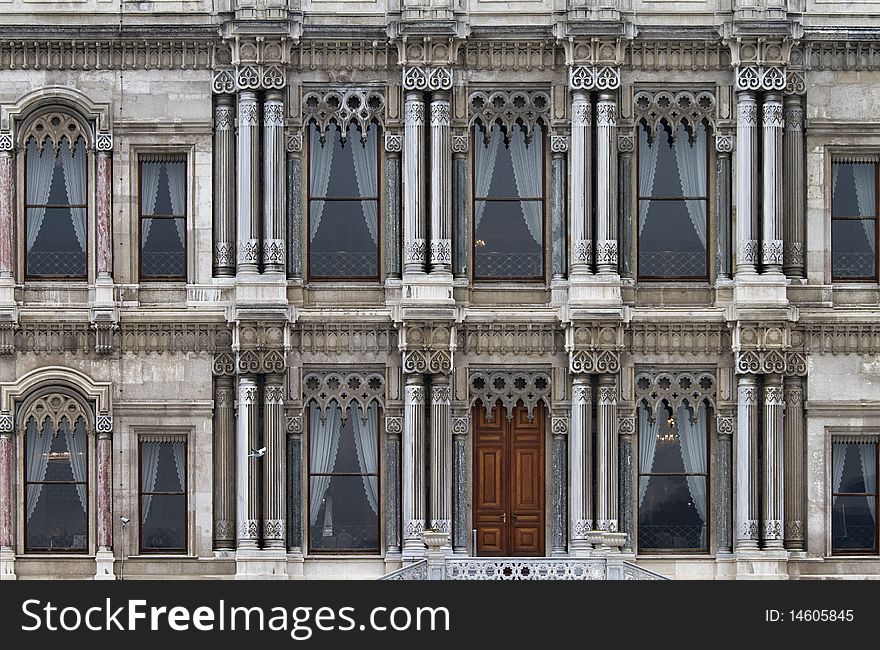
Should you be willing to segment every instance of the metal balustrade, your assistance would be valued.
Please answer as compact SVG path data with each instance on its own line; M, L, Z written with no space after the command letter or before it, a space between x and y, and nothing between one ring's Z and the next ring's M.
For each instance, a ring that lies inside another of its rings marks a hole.
M374 277L378 275L378 256L376 251L362 252L339 251L335 252L318 252L312 251L310 257L310 275L317 277L340 277L344 278L351 277Z
M27 251L27 274L34 276L86 276L86 253L79 251L32 251Z
M640 276L647 277L702 277L706 275L706 251L693 252L673 251L644 251L639 252L638 262L639 266L638 271Z
M475 256L475 271L477 276L487 278L520 277L541 277L543 274L541 253L507 253L485 252L478 250Z
M612 580L668 580L665 576L639 566L632 562L604 557L575 558L571 557L552 558L489 557L431 557L429 552L429 558L401 568L382 577L381 580L428 580L430 575L434 580L443 575L446 580L469 581L492 581L496 580L513 581L589 580L595 581Z

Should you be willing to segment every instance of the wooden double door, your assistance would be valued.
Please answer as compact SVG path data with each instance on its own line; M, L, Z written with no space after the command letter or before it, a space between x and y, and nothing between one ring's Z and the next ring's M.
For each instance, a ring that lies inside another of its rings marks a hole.
M476 531L476 554L480 556L543 556L545 547L544 427L545 423L544 407L540 404L533 409L533 419L529 421L527 409L520 404L515 407L510 418L499 400L494 407L492 419L487 421L485 408L479 402L474 406L473 520Z

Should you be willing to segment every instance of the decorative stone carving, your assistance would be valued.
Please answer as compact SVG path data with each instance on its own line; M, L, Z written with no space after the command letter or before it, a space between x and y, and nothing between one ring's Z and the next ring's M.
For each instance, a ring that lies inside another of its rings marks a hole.
M656 138L661 125L665 124L669 139L675 139L677 126L682 123L693 137L698 125L705 123L714 130L716 122L716 110L717 102L714 94L710 91L700 91L696 92L682 91L674 93L667 91L638 91L633 98L634 111L636 120L646 125L650 138Z
M569 431L569 417L563 417L555 416L551 418L551 432L555 435L567 435Z
M327 91L309 91L304 94L302 100L302 114L303 124L315 123L323 140L328 126L332 123L336 124L342 140L346 140L349 125L355 123L359 129L362 141L366 139L369 126L374 123L384 126L385 108L385 97L383 91L372 89L348 89L344 91L331 90Z
M23 141L27 143L32 137L41 153L47 142L50 143L56 155L57 155L63 140L67 140L71 148L81 138L88 143L90 136L78 119L66 114L58 112L53 112L39 116L33 121L24 135Z
M109 415L98 415L96 418L95 431L99 434L110 434L113 430L113 418Z
M287 416L286 419L286 433L294 435L300 435L304 433L304 417L301 415Z
M384 143L386 152L393 153L401 153L403 145L403 137L401 134L393 133L385 133Z
M735 136L729 135L716 134L715 139L715 147L717 152L722 153L732 153L735 146Z
M426 260L426 243L424 239L420 238L415 238L405 246L405 262L408 263L424 264Z
M470 416L457 416L452 418L452 431L453 435L468 435L470 431Z
M456 349L466 353L481 355L494 355L541 356L557 353L563 349L563 334L554 323L527 322L495 323L466 322L456 329Z
M285 142L285 148L288 153L301 153L303 148L303 135L299 132L289 132L286 133Z
M218 375L224 375L228 376L235 375L236 371L235 355L229 351L224 353L219 353L214 355L213 366L213 374Z
M400 435L403 430L403 418L398 416L385 416L385 427L386 433L393 435Z
M736 67L736 90L761 91L783 91L786 87L786 68L781 65L748 65Z
M619 133L617 140L618 152L626 154L630 154L634 152L635 148L635 137L630 133Z
M716 431L719 436L732 436L735 432L736 427L735 418L731 416L718 416L716 419Z
M759 255L760 247L758 241L754 240L747 240L739 243L737 251L737 258L739 263L750 264L756 264L759 260Z
M783 248L783 259L786 266L802 266L804 263L804 246L802 242L797 242L785 241Z
M236 90L236 81L234 69L218 69L214 71L212 83L212 89L214 93L233 94Z
M405 351L403 359L403 372L406 374L449 374L452 369L452 362L451 353L446 350L425 350L416 349Z
M616 374L620 369L620 357L619 352L610 350L578 350L569 352L569 371L576 374Z
M608 264L616 266L618 262L618 244L616 240L598 240L596 248L596 264Z
M634 434L636 430L635 417L631 415L618 416L618 433L622 435L630 435Z
M12 433L14 430L14 416L7 414L3 414L5 415L0 415L0 434L8 433Z
M335 354L356 354L385 353L398 348L398 332L391 327L381 324L366 325L357 323L335 322L322 321L324 322L299 323L290 330L291 345L304 353Z
M729 353L731 345L731 337L730 332L725 325L718 323L678 322L654 322L641 321L631 323L629 328L625 333L625 346L635 354L652 354L667 353L701 355L708 354L722 354Z
M452 68L447 66L432 66L417 65L413 66L404 66L403 73L403 86L405 90L420 90L425 91L448 90L452 89Z
M636 373L634 384L635 403L647 407L653 414L661 402L665 402L674 411L685 404L694 409L703 401L714 407L716 396L716 381L714 373L706 371L696 372L643 371Z
M514 71L552 69L564 53L555 41L537 40L530 40L485 39L473 40L469 37L463 45L465 65L469 68L481 68L497 71L516 70Z
M685 41L672 39L668 40L639 39L634 41L628 41L624 53L624 64L633 69L667 72L674 70L690 73L704 70L729 69L731 61L731 53L728 45L718 40L712 41L695 40Z
M371 403L375 401L383 408L385 403L386 380L381 372L364 372L310 371L303 374L303 404L315 403L319 408L323 418L332 401L341 407L343 420L348 408L359 407L365 415Z
M430 244L431 252L431 264L451 264L452 258L452 245L450 239L432 239Z
M770 241L766 241L762 243L762 262L765 264L782 265L783 261L783 241L781 240L775 239Z
M45 423L49 422L53 435L57 435L64 422L71 431L75 428L77 421L82 420L88 431L92 426L93 420L92 413L77 399L69 395L61 393L50 393L40 396L30 402L25 410L19 414L19 426L23 433L30 420L34 421L37 431L43 430Z
M551 153L566 153L569 147L568 136L564 135L560 135L552 134L550 141Z
M456 135L452 135L451 144L453 154L466 154L469 149L470 136L457 134Z
M523 372L485 371L475 370L468 373L469 403L472 407L477 400L481 401L486 414L486 419L491 421L493 408L499 399L507 411L507 417L512 418L514 409L520 399L528 411L529 421L534 417L534 407L541 401L548 409L551 404L551 374L545 371Z
M574 65L569 67L569 87L573 90L585 90L589 91L616 90L620 85L620 71L617 66L607 65Z
M14 143L13 138L11 133L7 131L2 131L4 132L0 132L0 151L12 151L14 147Z
M191 40L168 38L164 36L159 39L133 38L121 38L115 35L112 41L83 38L64 38L16 40L5 40L0 52L0 69L13 70L144 70L210 70L214 64L216 43L206 39Z
M573 263L578 264L590 264L592 261L592 240L578 239L573 242L572 259Z
M780 350L745 350L736 353L736 373L741 374L783 374L793 376L805 376L807 372L806 357L801 353L787 353Z
M112 133L106 132L99 132L96 134L95 145L96 151L101 152L108 152L113 150L113 137Z
M536 124L542 124L545 128L549 122L551 102L549 94L543 91L498 91L490 92L479 91L469 94L468 101L470 123L482 125L487 138L493 125L500 125L507 139L517 124L525 132L526 138L530 138Z

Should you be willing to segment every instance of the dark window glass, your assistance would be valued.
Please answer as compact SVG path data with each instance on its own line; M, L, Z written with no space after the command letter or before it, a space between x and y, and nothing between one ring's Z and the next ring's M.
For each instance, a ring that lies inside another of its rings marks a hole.
M330 278L375 279L379 278L379 209L377 127L371 124L364 135L354 123L349 126L344 139L336 124L329 125L323 137L313 122L309 129L309 276L314 279Z
M476 279L502 279L506 278L543 279L544 184L543 179L543 133L541 125L535 125L530 136L518 124L507 134L496 124L488 132L481 126L474 126L474 274Z
M878 528L877 517L878 494L877 471L878 447L877 443L834 443L832 449L832 551L838 553L877 553Z
M26 273L28 277L44 277L86 278L87 223L86 174L86 155L85 142L81 137L76 139L72 147L68 137L63 137L57 149L50 138L44 139L41 146L34 137L28 140L26 148L25 226L26 234Z
M691 134L684 125L679 125L672 136L661 127L654 138L650 138L643 124L639 129L638 271L641 278L656 278L707 279L708 193L707 177L708 169L706 127L700 123Z
M375 402L365 412L359 407L346 409L344 422L341 409L333 402L324 413L313 402L309 414L309 546L311 552L379 552L379 504L378 407Z
M876 191L877 163L853 163L833 162L832 167L832 278L837 279L876 279L876 231L877 209Z
M142 279L185 279L186 241L186 159L181 156L165 157L151 156L142 158L140 162L140 262Z
M186 443L182 441L141 441L140 448L140 547L143 552L173 552L182 553L186 551Z

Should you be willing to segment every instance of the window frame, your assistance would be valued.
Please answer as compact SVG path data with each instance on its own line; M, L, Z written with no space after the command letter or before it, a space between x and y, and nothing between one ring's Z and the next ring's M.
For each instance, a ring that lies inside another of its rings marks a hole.
M878 243L880 243L880 233L878 229L880 225L880 180L880 156L874 156L876 160L866 163L862 162L858 163L848 162L841 160L846 158L845 154L832 154L829 181L831 185L828 192L829 200L829 236L830 242L829 249L831 258L830 273L832 283L854 283L877 282L880 277L880 252L878 252ZM834 272L834 250L833 243L834 239L833 230L835 221L862 221L873 219L875 228L874 271L873 276L836 276ZM870 217L834 214L834 199L833 182L834 166L838 164L872 164L874 168L875 196L874 215Z
M547 248L548 244L547 231L547 180L549 128L542 120L537 123L541 128L542 151L541 156L541 188L542 196L526 198L506 197L493 198L476 196L476 156L475 149L479 141L478 135L482 126L489 132L494 124L486 125L480 120L475 120L470 129L469 165L471 169L470 190L470 273L472 281L476 283L490 283L523 282L542 284L547 282ZM540 204L542 216L541 225L541 276L477 276L477 240L476 210L478 201L505 203L536 202ZM501 133L507 135L502 127Z
M376 120L371 121L370 126L375 126L376 148L376 192L375 196L365 198L352 196L321 197L311 196L311 128L321 129L313 117L305 126L305 165L306 171L304 189L306 218L302 220L306 226L303 241L306 246L306 267L305 272L308 282L341 282L378 283L382 281L382 252L384 223L382 209L382 162L383 148L382 144L383 126ZM322 276L312 274L312 244L309 235L311 229L312 201L320 201L331 202L375 201L377 214L376 275L372 276ZM330 123L334 124L341 136L342 130L335 118Z
M152 434L138 435L137 446L137 470L136 474L138 498L137 521L138 553L145 555L184 555L188 552L189 544L189 500L188 496L189 478L189 441L186 435L172 436L177 440L153 440ZM182 548L144 548L142 529L143 525L142 512L142 503L144 495L157 496L182 496L184 505L183 527L184 543ZM144 492L142 480L142 447L144 442L153 442L184 445L184 472L182 492Z
M187 152L170 151L166 153L158 152L138 152L137 157L137 185L138 189L136 201L137 205L137 265L138 282L188 282L189 214L189 156ZM184 213L182 217L178 215L143 215L142 210L143 180L142 167L144 162L152 162L154 158L170 158L179 157L184 165ZM172 220L183 218L184 222L182 247L183 263L183 271L181 275L144 275L142 267L143 257L143 231L142 226L144 218Z
M674 282L707 283L712 281L711 242L714 220L714 206L711 201L713 185L713 176L712 172L714 160L713 154L714 148L710 143L713 134L710 130L710 126L703 121L698 124L705 129L706 159L706 197L683 196L677 197L666 196L654 197L642 197L640 183L641 146L640 129L647 129L647 125L643 119L636 123L635 145L635 165L633 173L635 183L633 223L634 230L636 282ZM644 200L654 201L654 200L684 203L689 200L705 200L706 208L706 227L705 276L679 276L671 275L655 276L643 275L640 262L641 238L639 231L639 221L640 203ZM659 123L667 128L668 124L665 119Z
M831 499L828 515L829 526L828 530L830 555L834 557L859 556L875 556L880 554L880 519L877 515L880 507L880 474L875 476L874 492L852 493L836 493L834 489L832 472L829 472L829 488L828 493ZM838 496L847 497L867 497L873 495L875 499L875 520L874 549L835 549L834 544L834 518L833 499ZM880 463L880 441L876 436L864 436L864 440L857 440L855 436L831 437L831 452L829 456L829 465L833 468L834 445L839 444L874 444L876 460ZM880 464L876 465L880 469Z

